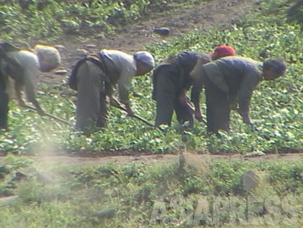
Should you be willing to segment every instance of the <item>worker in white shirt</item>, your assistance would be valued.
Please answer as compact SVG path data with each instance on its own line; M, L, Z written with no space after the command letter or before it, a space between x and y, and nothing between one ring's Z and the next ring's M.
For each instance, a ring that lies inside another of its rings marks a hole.
M119 102L113 97L114 88L117 84L118 87L119 101L124 104L129 116L133 116L134 114L131 108L129 94L131 87L131 81L134 76L144 75L152 70L154 66L154 58L149 52L143 51L136 52L134 55L130 55L124 52L116 50L109 50L103 49L94 57L86 57L77 62L69 79L69 83L70 87L78 91L77 98L76 123L76 128L83 130L90 126L89 122L98 127L103 127L106 125L108 114L106 106L106 98L108 95L111 105L120 106Z

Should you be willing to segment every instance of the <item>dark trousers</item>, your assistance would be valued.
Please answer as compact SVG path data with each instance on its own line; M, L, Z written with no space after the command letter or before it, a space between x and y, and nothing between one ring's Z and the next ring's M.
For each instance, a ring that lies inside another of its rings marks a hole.
M0 62L0 129L7 129L7 121L8 113L9 107L8 109L9 98L8 94L6 92L7 76L1 68L1 59Z
M9 99L8 94L2 91L0 91L0 129L7 129L7 124L8 112L9 110L8 105Z
M153 97L156 101L156 115L155 126L158 126L162 124L171 125L172 115L175 110L177 116L177 120L182 124L188 120L192 126L193 124L193 115L190 108L186 105L181 104L178 100L181 84L181 80L178 71L174 70L171 66L165 66L158 70L157 74L155 76L154 89L153 93Z
M194 111L192 107L191 107L187 104L181 104L177 99L174 106L175 114L176 112L176 117L179 123L182 124L183 124L188 121L188 127L192 128L193 126L194 128L194 119L193 114L194 116Z
M106 102L105 87L104 89L105 83L102 77L103 73L104 74L100 68L92 62L87 60L80 65L77 72L77 92L78 90L77 99L76 122L76 128L82 130L85 134L89 135L92 131L94 127L102 127L106 126L108 114Z
M224 91L219 88L210 80L208 76L206 76L205 79L205 94L206 98L207 114L207 129L209 132L218 133L218 130L222 130L229 131L230 115L230 109L229 102L228 93Z

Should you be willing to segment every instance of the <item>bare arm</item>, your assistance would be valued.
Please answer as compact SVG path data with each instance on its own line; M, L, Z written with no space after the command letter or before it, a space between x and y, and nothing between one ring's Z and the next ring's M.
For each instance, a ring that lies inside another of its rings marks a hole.
M204 84L203 83L199 83L195 82L191 90L191 101L193 102L195 109L194 114L195 112L195 117L199 122L203 121L202 114L201 115L200 100L200 93L202 89Z
M37 110L38 114L41 115L45 115L45 113L42 109L39 103L36 98L35 81L39 74L39 69L33 68L32 67L32 71L29 71L25 70L25 72L23 74L24 81L25 91L27 98L27 100L33 104Z
M243 122L247 124L252 124L250 118L249 111L250 113L250 103L253 92L253 91L259 82L260 80L258 76L254 74L250 74L252 75L247 75L243 80L241 85L238 98L239 108L239 113L241 114Z

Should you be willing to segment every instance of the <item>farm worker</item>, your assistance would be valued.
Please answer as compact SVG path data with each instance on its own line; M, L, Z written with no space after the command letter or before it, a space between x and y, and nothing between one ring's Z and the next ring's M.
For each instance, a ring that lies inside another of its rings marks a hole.
M24 88L27 100L33 104L37 110L38 114L43 115L45 114L36 98L36 92L35 88L37 79L40 74L40 69L44 72L49 71L57 67L60 63L60 56L58 52L55 48L46 46L43 51L34 52L29 50L23 50L16 47L6 42L0 42L0 45L5 53L7 59L5 72L14 82L15 94L19 105L25 107L26 105L22 97L22 91ZM50 61L55 58L55 64L49 65L47 71L42 68L43 64L40 65L40 63L45 62L45 57L49 55L48 52L45 56L44 51L46 50L53 53L50 55L52 59L46 59Z
M246 124L252 125L249 114L250 107L250 102L253 91L261 80L273 80L285 74L286 66L281 59L268 59L262 63L249 58L234 56L225 57L206 64L202 66L202 73L193 77L196 84L205 84L205 91L207 111L207 130L217 134L220 129L227 131L229 131L230 114L230 110L237 110ZM200 110L196 110L196 112L200 112Z
M8 88L8 77L7 70L8 64L14 64L16 68L17 69L21 67L17 63L10 59L9 59L5 50L5 47L1 47L4 45L0 42L0 129L3 129L7 130L7 120L9 107L8 106L9 101ZM14 48L13 46L9 48ZM7 46L6 49L8 48Z
M131 81L134 76L141 76L151 71L154 66L154 58L149 52L145 51L136 52L134 55L130 55L124 52L116 50L109 50L103 49L95 56L88 56L78 61L73 70L68 83L71 88L78 91L77 96L76 123L76 128L84 131L84 133L88 133L90 125L90 122L97 127L103 127L106 125L108 114L106 106L106 96L108 96L111 105L120 106L119 102L113 97L114 88L117 84L118 86L119 101L126 106L125 107L129 116L133 116L134 114L131 108L129 94L131 87Z
M193 127L194 122L193 115L193 110L190 106L187 101L186 93L192 85L192 79L190 74L197 64L204 64L221 57L229 55L235 55L235 51L232 47L220 45L216 48L214 52L209 54L194 52L182 52L176 55L167 58L154 70L152 78L153 80L153 93L152 97L156 102L156 113L155 126L158 126L162 124L170 126L174 110L179 124L183 124L188 121L189 123L188 127ZM196 107L195 101L194 103Z
M191 93L191 100L193 103L195 107L195 109L194 113L195 117L198 121L202 122L203 120L200 109L200 92L204 85L203 82L197 83L197 82L193 84L193 85ZM215 50L214 52L210 53L212 60L213 61L217 60L217 59L229 56L235 56L236 52L234 48L230 46L223 45L219 45ZM192 77L196 77L196 78L203 72L203 68L204 62L198 62L193 70L190 75Z

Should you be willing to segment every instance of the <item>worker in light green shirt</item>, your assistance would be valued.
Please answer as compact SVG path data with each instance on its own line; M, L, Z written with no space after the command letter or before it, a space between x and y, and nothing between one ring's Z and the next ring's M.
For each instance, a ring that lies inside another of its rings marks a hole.
M273 80L285 74L286 66L281 59L267 59L264 63L256 61L252 59L235 56L230 57L225 57L202 66L202 70L200 76L193 79L198 83L203 83L205 87L205 91L207 111L207 128L209 132L217 133L221 129L229 132L230 110L233 109L238 110L244 122L250 125L252 125L249 114L250 108L250 102L253 91L261 80ZM200 107L196 107L195 113L200 113Z
M192 87L191 92L191 97L197 98L191 100L196 107L199 95L199 87L193 84L192 78L189 74L193 73L200 74L200 66L216 59L227 56L235 55L236 53L233 47L230 46L220 45L212 53L206 54L207 53L191 52L185 51L175 55L170 56L161 63L153 72L153 94L152 98L156 101L156 113L155 126L164 125L170 126L171 124L173 113L175 111L177 120L181 125L188 121L188 127L191 128L194 126L193 110L189 104L186 94L188 90ZM201 121L202 117L196 114L195 117L198 121Z

